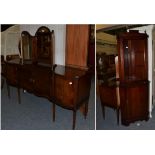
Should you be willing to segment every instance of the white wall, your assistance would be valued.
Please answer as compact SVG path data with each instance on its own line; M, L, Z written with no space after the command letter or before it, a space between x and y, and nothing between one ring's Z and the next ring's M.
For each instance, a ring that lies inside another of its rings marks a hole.
M154 102L153 106L155 107L155 27L154 25L152 38L153 40L153 57L152 55L153 61L153 104Z
M20 35L20 29L19 25L15 25L11 27L5 31L1 32L1 54L5 56L3 57L6 58L6 55L19 54L18 43L19 43Z
M152 41L152 34L154 26L155 25L149 25L147 26L146 26L134 28L131 30L139 30L140 33L144 33L146 32L149 37L148 38L148 80L150 81L149 94L149 116L152 117L152 107L153 109L152 104L152 100L153 90L152 92L153 86L153 78L152 80L153 74L152 75L153 71L153 66L152 68L153 64L153 52L152 48L153 50Z
M28 25L30 24L23 24L25 25L20 25L20 34L23 31L27 31L32 35L34 36L36 32L39 27L44 26L48 27L51 31L54 30L55 38L55 64L65 65L65 53L66 37L66 25L62 24L47 24L49 25L43 24L34 24Z

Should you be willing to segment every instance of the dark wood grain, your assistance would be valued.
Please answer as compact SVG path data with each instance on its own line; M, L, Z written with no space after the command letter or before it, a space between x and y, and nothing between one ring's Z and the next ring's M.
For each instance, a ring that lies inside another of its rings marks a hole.
M53 121L55 121L55 104L56 104L62 107L73 111L73 124L72 128L75 129L76 115L77 110L82 106L85 105L85 110L84 114L85 119L88 111L88 102L90 90L91 80L90 72L86 67L88 48L89 25L71 25L67 27L67 50L68 48L67 57L67 64L71 66L54 65L53 62L54 49L53 51L54 43L54 31L50 32L48 28L43 26L38 29L35 36L31 36L28 32L24 31L22 33L22 40L23 46L21 51L22 59L11 59L6 62L6 77L8 85L12 85L18 88L18 95L19 103L21 102L20 95L20 88L25 90L38 96L47 98L49 101L53 102ZM10 96L9 86L8 88L8 95ZM22 52L26 52L23 56ZM71 67L72 65L75 67Z
M89 32L90 26L88 25L82 24L84 25L66 25L66 60L66 65L70 65L74 66L85 67L83 68L87 67L87 62L89 45Z
M122 34L118 36L118 55L119 65L120 87L120 96L121 110L121 114L122 124L127 125L135 121L143 120L147 120L148 119L149 97L149 89L148 72L147 41L147 34L141 33L137 31L131 31Z

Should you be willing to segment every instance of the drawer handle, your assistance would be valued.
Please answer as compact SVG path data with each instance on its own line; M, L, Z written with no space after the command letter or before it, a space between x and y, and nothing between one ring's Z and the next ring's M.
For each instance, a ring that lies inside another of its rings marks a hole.
M72 85L72 82L69 82L69 85Z

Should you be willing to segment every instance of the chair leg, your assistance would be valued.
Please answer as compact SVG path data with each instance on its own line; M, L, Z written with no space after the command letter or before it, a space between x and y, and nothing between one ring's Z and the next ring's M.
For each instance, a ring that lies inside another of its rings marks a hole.
M10 88L8 83L6 81L7 87L8 96L10 99Z
M117 108L117 123L119 126L119 108Z
M55 103L53 103L53 109L52 107L53 113L53 122L55 122Z
M76 110L73 110L73 122L72 129L74 130L75 129L76 119Z
M85 102L85 106L84 117L86 119L88 111L88 102L89 101Z
M20 88L17 88L18 96L18 103L21 104L21 100L20 93Z

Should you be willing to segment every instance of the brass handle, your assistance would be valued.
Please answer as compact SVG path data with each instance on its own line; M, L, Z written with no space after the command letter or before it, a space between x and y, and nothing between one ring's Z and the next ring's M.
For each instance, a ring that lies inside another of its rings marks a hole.
M70 80L69 85L72 85L72 82Z

